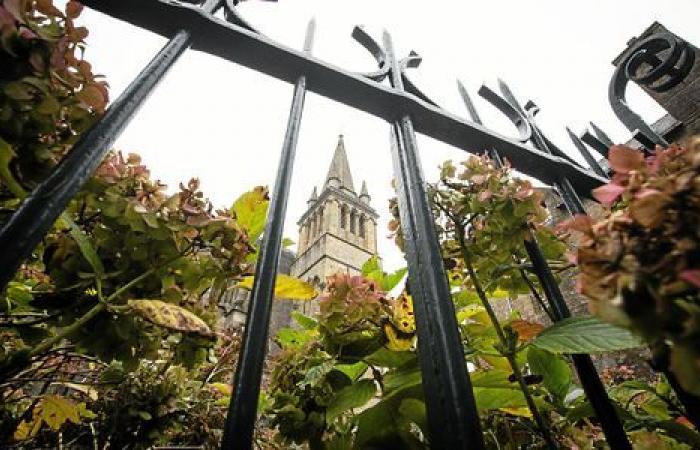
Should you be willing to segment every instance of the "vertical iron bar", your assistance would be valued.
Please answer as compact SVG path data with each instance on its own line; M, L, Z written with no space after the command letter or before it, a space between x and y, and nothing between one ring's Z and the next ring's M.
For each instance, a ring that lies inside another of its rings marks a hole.
M613 450L633 450L619 418L600 378L590 356L585 354L576 354L571 356L584 390L600 422L608 443ZM559 286L532 231L528 230L524 241L524 245L551 309L554 314L555 320L559 321L571 316L570 311ZM563 177L561 192L570 214L585 213L581 202L568 180ZM474 122L481 124L480 118L468 93L461 83L458 83L460 93ZM503 82L501 87L504 94L513 107L524 113L510 90ZM528 115L524 115L529 121L532 128L533 138L540 138L532 141L542 144L544 141L537 128ZM490 154L496 167L503 167L503 162L497 150L491 149ZM545 143L545 151L550 151Z
M598 162L593 156L581 139L572 132L569 127L565 127L568 134L570 138L579 152L584 158L591 169L599 175L608 179L608 175Z
M179 30L156 55L108 109L103 117L80 137L68 154L64 157L48 177L34 189L0 231L0 292L5 287L21 264L31 253L71 200L93 174L116 139L120 135L141 106L178 59L191 44L191 36L189 30ZM222 0L207 0L201 8L207 12L213 12L218 8Z
M296 82L276 178L271 200L253 285L238 364L233 383L233 396L229 406L221 448L225 450L251 449L264 361L267 351L269 326L276 278L289 191L306 92L306 76L301 76ZM305 52L311 53L316 20L312 20L308 25L304 47Z
M480 422L466 365L447 278L444 268L436 231L427 196L411 118L405 114L392 123L393 138L392 154L397 185L398 202L405 241L410 287L414 302L418 339L418 352L422 375L422 382L428 415L429 437L432 449L484 449ZM390 67L390 78L392 86L399 90L403 90L400 67L395 55L390 35L386 31L383 36L384 47Z
M590 402L603 430L606 439L612 450L633 450L625 430L612 402L609 398L590 355L584 354L573 354L571 356L576 368L583 388ZM570 312L559 287L539 247L531 246L533 253L528 252L544 290L551 302L559 307L559 312L563 314L562 319L570 316ZM580 198L567 177L563 176L555 186L560 193L567 209L571 215L582 214L587 214ZM530 111L527 116L532 128L532 142L535 147L545 152L552 153ZM533 235L532 243L536 242Z

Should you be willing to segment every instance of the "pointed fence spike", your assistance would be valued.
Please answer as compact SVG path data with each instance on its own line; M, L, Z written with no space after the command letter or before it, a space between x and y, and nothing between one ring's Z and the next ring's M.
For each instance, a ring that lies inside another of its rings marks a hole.
M586 146L584 142L567 126L565 128L570 138L579 152L584 158L592 170L597 173L597 174L607 178L608 176L605 171L598 162L593 156Z
M483 123L469 94L467 90L461 81L457 79L458 90L466 106L472 121L477 124L482 125Z
M304 44L303 50L307 53L311 53L313 45L315 35L316 25L316 18L312 17L307 26Z
M598 138L600 140L606 145L610 147L614 145L613 141L610 138L602 129L597 126L594 122L590 121L589 123L595 134Z

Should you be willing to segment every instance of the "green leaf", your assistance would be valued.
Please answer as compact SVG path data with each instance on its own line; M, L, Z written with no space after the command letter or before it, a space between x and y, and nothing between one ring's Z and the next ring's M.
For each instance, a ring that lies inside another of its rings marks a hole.
M490 410L504 408L515 408L526 407L527 403L523 393L520 389L492 388L479 388L475 387L473 390L475 397L478 410Z
M295 242L291 239L286 237L284 238L283 238L281 243L283 248L287 248L295 244Z
M376 255L369 258L363 265L361 269L361 274L366 277L376 272L381 272L381 267L379 261L379 259Z
M176 331L195 334L205 337L213 337L214 334L206 323L200 318L190 311L179 306L158 300L142 299L133 299L128 301L128 305L135 314L156 325Z
M488 370L470 373L471 383L473 387L490 388L499 388L518 389L518 385L514 382L509 381L509 377L512 372L496 369L492 369Z
M567 394L571 383L571 371L568 363L560 357L549 352L535 347L529 347L527 355L528 363L532 372L543 377L543 384L558 400L563 401Z
M236 200L231 210L235 214L238 224L245 229L251 242L255 243L264 230L269 202L268 191L266 187L259 186L254 189L245 193Z
M353 364L340 364L336 365L335 369L343 373L349 377L353 381L357 380L361 376L367 371L368 365L361 361Z
M308 330L301 330L290 328L282 328L277 332L276 339L277 341L282 348L299 348L314 338L319 333L313 333Z
M276 277L274 295L276 299L299 300L305 301L315 299L319 294L312 285L294 277L283 274L277 274ZM245 276L236 286L246 289L252 290L254 282L254 276Z
M60 220L64 226L69 228L69 233L78 246L83 256L92 268L95 274L100 278L105 272L104 267L95 249L87 236L72 219L68 214L64 212L60 216Z
M404 268L399 269L391 274L384 272L380 262L379 257L375 255L370 258L363 264L361 272L363 276L376 282L379 286L381 290L387 292L392 290L404 277L408 269Z
M300 326L306 330L315 330L318 326L318 321L297 311L292 311L291 316L292 319L297 322Z
M629 349L639 347L643 344L638 338L625 329L609 324L591 316L582 316L565 319L542 331L542 332L529 344L556 354L570 354L602 352Z
M384 278L381 285L382 290L386 292L390 291L400 282L401 282L408 270L408 268L402 268L390 274L385 274Z
M387 393L422 384L421 370L416 359L396 369L390 371L385 374L383 378L384 388Z
M383 347L363 359L364 361L372 365L382 367L394 368L402 366L411 360L417 358L416 354L408 351L400 352L391 351Z
M413 398L409 398L402 400L398 412L412 422L419 426L424 433L428 433L427 422L427 416L425 403L421 400Z
M376 386L374 380L364 379L355 383L340 390L331 401L326 410L326 419L327 423L331 423L336 418L346 411L351 409L360 407L364 405L376 395Z

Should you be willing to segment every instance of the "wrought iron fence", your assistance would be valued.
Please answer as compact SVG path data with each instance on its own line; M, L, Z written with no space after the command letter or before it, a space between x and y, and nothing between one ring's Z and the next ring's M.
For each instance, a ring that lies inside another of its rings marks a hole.
M574 144L590 167L584 168L549 140L534 120L539 108L531 101L522 106L505 83L499 81L500 95L483 86L478 93L510 119L520 134L515 140L485 128L466 89L458 86L471 120L463 119L439 107L410 80L406 69L418 67L422 59L414 53L400 59L394 52L390 34L384 33L381 44L360 28L355 28L352 36L376 58L378 69L367 73L349 72L312 57L314 22L310 23L302 52L283 46L255 30L235 11L236 0L177 1L173 0L81 0L90 7L170 39L92 128L85 132L52 173L31 194L0 231L0 290L4 287L98 165L139 108L186 49L200 50L294 84L294 93L255 278L237 372L222 445L226 449L251 448L284 220L298 136L307 90L364 111L390 123L391 145L400 214L405 238L410 287L415 303L419 352L432 448L442 449L483 449L484 443L431 212L425 190L415 133L419 132L471 153L489 151L496 164L507 158L515 169L556 188L570 214L585 213L581 199L606 180L607 174L586 145L605 156L612 141L596 126L580 138L569 131ZM629 79L663 90L677 85L693 66L693 52L672 34L659 34L643 41L615 71L608 95L617 115L647 149L667 142L626 105L624 90ZM573 355L573 363L612 449L631 449L621 422L588 355ZM563 296L534 237L529 235L524 244L556 321L570 316ZM643 77L636 74L642 62L652 67ZM225 20L213 15L224 7Z

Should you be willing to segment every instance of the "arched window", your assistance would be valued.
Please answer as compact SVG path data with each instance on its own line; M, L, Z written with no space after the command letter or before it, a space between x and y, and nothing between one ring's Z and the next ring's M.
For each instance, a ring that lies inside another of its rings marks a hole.
M350 231L351 233L355 233L356 231L356 225L357 215L355 211L353 210L350 214Z
M366 218L364 214L359 216L359 236L363 238L365 238L366 232L365 226Z
M340 226L341 230L346 228L347 214L347 209L345 205L341 205L340 208Z

